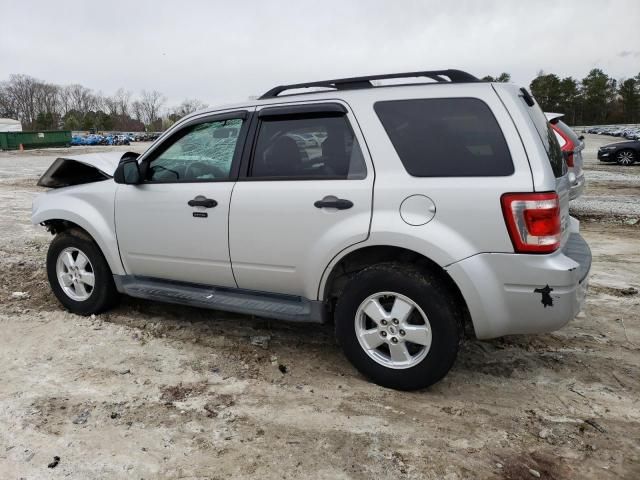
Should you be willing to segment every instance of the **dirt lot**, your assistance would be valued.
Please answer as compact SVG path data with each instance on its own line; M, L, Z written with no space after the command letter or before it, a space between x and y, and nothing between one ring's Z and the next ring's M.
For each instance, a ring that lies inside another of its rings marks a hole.
M35 180L60 152L0 153L0 431L0 478L145 478L220 479L235 478L418 479L501 478L505 479L640 478L640 265L640 200L640 165L628 168L600 165L595 160L596 146L612 139L588 135L587 168L588 191L574 209L583 218L582 229L595 254L587 310L559 332L544 335L512 337L486 342L467 340L452 371L442 382L426 391L406 393L383 389L367 382L345 361L334 341L331 326L296 325L127 299L115 311L91 319L64 313L49 290L43 265L50 234L29 224L31 198L39 191Z

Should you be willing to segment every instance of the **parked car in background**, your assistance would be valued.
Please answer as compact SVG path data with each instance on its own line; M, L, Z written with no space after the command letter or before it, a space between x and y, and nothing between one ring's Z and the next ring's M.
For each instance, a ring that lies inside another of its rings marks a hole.
M128 135L117 135L117 141L119 145L128 145L130 144L130 140Z
M610 125L608 126L593 126L583 129L582 133L605 135L619 137L623 137L632 140L640 139L640 125L620 126Z
M573 129L561 120L564 114L556 113L544 113L550 124L559 143L571 175L573 173L572 183L570 193L570 199L572 200L579 197L584 190L585 182L582 152L585 146L583 138L578 136Z
M624 141L605 145L599 148L597 156L601 162L615 162L619 165L624 166L630 166L637 162L640 157L640 140L632 140L630 141Z

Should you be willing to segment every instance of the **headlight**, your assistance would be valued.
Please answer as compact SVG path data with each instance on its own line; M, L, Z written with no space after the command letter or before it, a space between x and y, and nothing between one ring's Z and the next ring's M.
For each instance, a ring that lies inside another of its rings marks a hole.
M613 146L603 146L605 147L600 147L600 150L603 151L610 151L615 149L617 147Z

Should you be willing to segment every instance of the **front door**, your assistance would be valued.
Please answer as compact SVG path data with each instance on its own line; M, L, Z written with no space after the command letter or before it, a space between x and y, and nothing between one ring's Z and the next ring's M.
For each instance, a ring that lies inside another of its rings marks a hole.
M368 238L372 204L373 171L360 146L362 142L344 105L315 103L288 107L265 107L259 110L257 132L251 161L245 175L240 177L234 188L230 212L230 249L234 275L240 288L302 296L311 299L316 298L321 275L333 257L343 249Z
M231 194L237 174L237 167L246 135L246 112L235 112L188 122L141 159L142 183L138 185L120 185L116 193L115 216L118 245L126 272L132 275L219 286L235 287L229 256L228 235L228 213Z

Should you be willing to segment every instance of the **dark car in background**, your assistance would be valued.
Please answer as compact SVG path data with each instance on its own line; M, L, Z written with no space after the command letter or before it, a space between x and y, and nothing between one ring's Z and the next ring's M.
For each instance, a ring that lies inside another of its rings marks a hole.
M629 166L637 162L640 157L640 140L632 140L630 141L624 141L605 145L599 148L597 158L602 162L615 162L619 165L624 166Z

